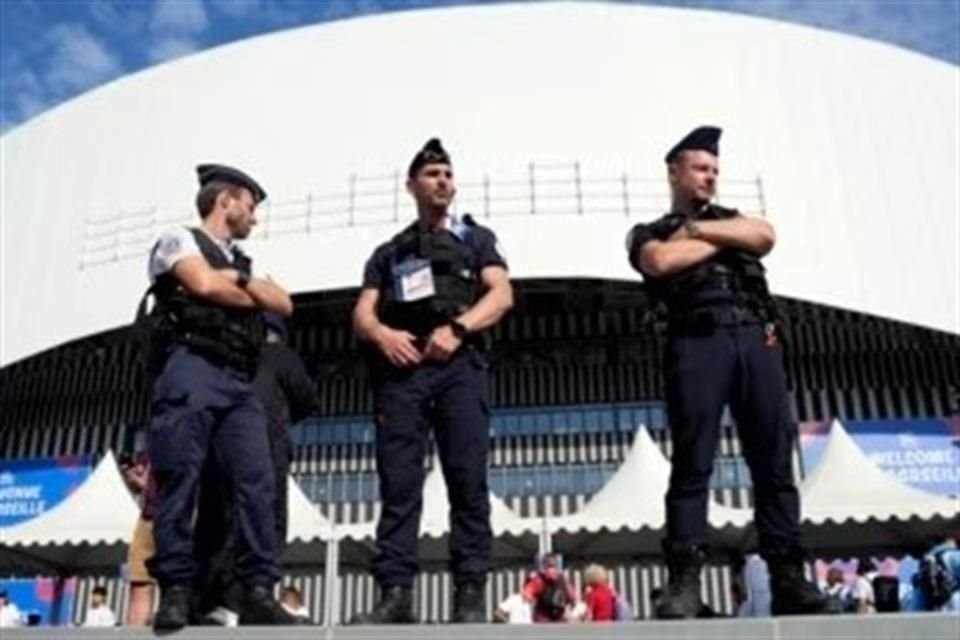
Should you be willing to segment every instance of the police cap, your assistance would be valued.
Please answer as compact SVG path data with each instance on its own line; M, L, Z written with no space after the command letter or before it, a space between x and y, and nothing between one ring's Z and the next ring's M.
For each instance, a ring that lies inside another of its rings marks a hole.
M216 164L202 164L195 167L201 188L211 182L221 182L249 189L256 203L263 201L267 196L265 190L251 177L238 169L226 165Z
M700 126L689 133L670 149L665 157L665 162L669 164L675 161L681 152L689 150L699 150L706 151L716 156L719 156L719 141L722 132L721 128L713 126Z
M421 168L428 164L442 163L443 164L452 164L448 153L443 147L441 141L437 138L430 138L413 158L408 168L408 178L414 178Z

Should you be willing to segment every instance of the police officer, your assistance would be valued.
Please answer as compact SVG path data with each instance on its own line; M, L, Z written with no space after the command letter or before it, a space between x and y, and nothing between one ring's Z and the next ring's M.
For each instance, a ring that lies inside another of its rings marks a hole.
M372 612L355 618L355 623L413 623L412 586L418 565L416 556L428 425L433 428L450 500L450 550L455 589L453 620L457 622L485 622L484 580L490 566L492 540L487 472L488 438L487 364L479 348L481 332L495 324L512 306L512 292L505 259L492 231L476 224L470 217L456 218L447 211L456 193L450 158L438 139L431 139L414 157L408 168L407 188L417 203L418 220L375 250L366 264L362 288L354 310L354 328L358 337L373 347L372 380L375 395L377 468L383 507L377 530L378 551L373 572L383 594Z
M197 168L200 185L196 203L202 221L200 227L172 229L162 235L150 253L149 268L156 305L151 315L155 353L159 353L158 372L153 388L148 448L157 490L154 530L156 551L148 566L161 589L161 601L153 623L158 631L182 628L188 621L191 584L195 571L192 524L201 469L212 455L225 478L237 520L237 571L245 588L241 623L270 624L291 621L272 597L272 586L278 577L273 515L274 479L269 457L264 412L251 387L263 339L262 309L289 315L293 307L289 295L272 281L252 276L250 261L234 243L248 236L255 223L255 208L266 196L262 186L238 169L220 165L202 165Z
M668 415L673 443L672 471L666 498L667 539L663 542L670 574L670 584L656 610L660 618L694 618L702 609L699 576L705 557L708 493L723 409L728 404L735 418L753 482L755 501L755 521L761 554L770 567L773 614L824 613L828 603L814 586L803 578L804 553L799 538L799 496L792 477L791 452L797 429L790 413L774 308L760 260L774 247L775 235L770 223L711 203L717 186L720 128L699 127L678 142L665 156L672 195L671 213L649 224L637 224L627 237L630 264L643 275L651 299L666 308L668 333L664 374Z
M290 459L289 426L303 420L317 410L319 401L314 383L297 353L287 345L289 331L284 316L272 311L262 313L266 337L253 383L254 392L264 408L275 487L273 516L278 558L286 547L288 511L288 493L287 488ZM234 506L229 500L227 489L216 464L207 466L199 499L195 544L195 555L199 569L194 584L193 614L199 624L230 624L240 606L243 591L235 570L236 536Z

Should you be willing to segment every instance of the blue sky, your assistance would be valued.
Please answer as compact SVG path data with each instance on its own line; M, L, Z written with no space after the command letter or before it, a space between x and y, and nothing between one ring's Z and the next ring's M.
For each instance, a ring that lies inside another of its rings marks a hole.
M450 0L0 0L0 131L5 131L61 102L118 77L176 57L252 35L302 25L369 14L424 7L480 4L484 1ZM645 4L721 9L817 26L893 43L960 65L960 0L652 0Z

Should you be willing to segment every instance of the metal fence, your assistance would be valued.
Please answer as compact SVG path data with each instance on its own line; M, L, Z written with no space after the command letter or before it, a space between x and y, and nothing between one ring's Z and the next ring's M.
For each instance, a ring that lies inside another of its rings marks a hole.
M644 219L656 217L669 206L669 187L663 177L640 177L627 173L599 175L586 172L581 161L548 164L531 162L522 170L459 183L455 210L470 213L479 219L525 216L619 216ZM303 198L266 200L258 210L259 223L251 237L257 239L292 236L306 236L331 229L400 223L416 215L413 203L406 191L404 173L395 172L375 175L350 175L340 189L307 193ZM85 221L79 263L80 270L145 256L160 233L169 226L194 224L197 218L195 212L147 206L142 208L117 212L101 217L90 217ZM718 200L726 205L761 214L765 211L762 180L758 177L751 179L723 179Z

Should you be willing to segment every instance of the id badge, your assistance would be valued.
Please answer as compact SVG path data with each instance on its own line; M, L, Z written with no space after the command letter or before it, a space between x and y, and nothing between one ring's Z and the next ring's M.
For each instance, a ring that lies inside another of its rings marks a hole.
M431 264L428 260L420 259L414 259L405 261L392 267L395 297L401 302L413 302L434 296L436 292L432 273Z

